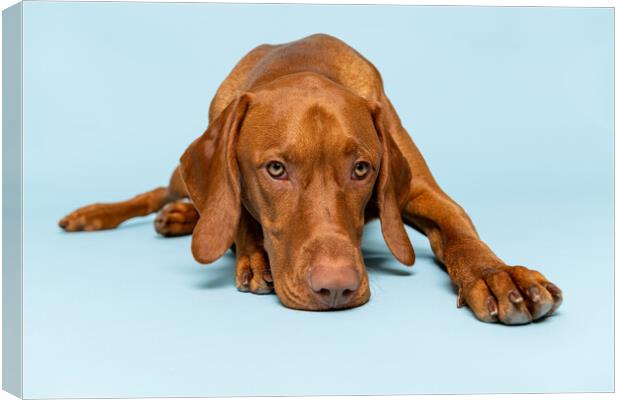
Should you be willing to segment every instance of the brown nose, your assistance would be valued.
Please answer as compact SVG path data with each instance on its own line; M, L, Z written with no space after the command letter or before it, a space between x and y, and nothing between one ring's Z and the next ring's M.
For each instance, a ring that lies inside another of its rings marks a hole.
M331 308L335 308L344 305L351 300L355 291L359 288L360 280L358 274L353 266L348 264L336 261L329 263L324 262L314 267L308 277L309 284L315 295L318 300Z

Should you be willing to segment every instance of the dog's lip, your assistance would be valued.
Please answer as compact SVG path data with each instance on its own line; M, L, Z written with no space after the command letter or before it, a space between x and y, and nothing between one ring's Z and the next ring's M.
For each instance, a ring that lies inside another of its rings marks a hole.
M324 306L315 308L294 308L302 311L317 312L321 312L344 311L356 308L361 306L365 304L369 301L369 295L367 300L351 302L338 306L334 307L326 304Z
M326 303L320 302L313 297L309 303L304 302L296 295L291 296L292 292L286 285L282 285L281 290L273 289L278 298L283 305L288 308L300 311L316 312L335 311L342 311L359 307L367 303L370 298L370 289L366 288L354 297L350 302L334 307ZM277 293L285 293L284 297Z

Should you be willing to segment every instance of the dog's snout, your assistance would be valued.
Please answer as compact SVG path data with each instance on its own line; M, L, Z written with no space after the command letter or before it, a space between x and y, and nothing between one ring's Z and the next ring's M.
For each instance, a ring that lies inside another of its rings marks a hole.
M346 263L335 261L330 262L323 262L314 266L308 276L309 285L315 294L318 300L331 308L340 308L349 302L360 285L360 280L359 275L353 265Z

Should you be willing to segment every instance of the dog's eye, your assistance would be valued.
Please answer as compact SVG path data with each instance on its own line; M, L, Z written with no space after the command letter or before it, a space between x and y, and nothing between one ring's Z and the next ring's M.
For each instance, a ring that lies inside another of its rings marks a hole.
M357 162L354 167L352 178L355 179L360 180L364 178L368 173L370 169L370 165L366 162Z
M271 161L267 166L267 170L269 174L272 178L278 179L282 179L286 177L286 170L283 164L277 161Z

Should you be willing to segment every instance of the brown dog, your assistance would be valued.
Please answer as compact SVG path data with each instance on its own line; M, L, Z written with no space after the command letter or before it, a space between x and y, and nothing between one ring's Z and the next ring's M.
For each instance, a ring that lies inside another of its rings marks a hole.
M361 251L363 224L378 217L386 244L397 259L405 265L414 264L414 253L402 221L427 235L434 253L458 288L458 304L466 303L481 321L523 324L552 314L562 303L562 291L539 273L521 266L507 266L479 238L467 214L440 189L385 94L380 74L370 62L338 39L325 35L315 35L287 44L258 46L244 57L220 86L210 106L208 130L187 148L167 188L159 188L123 202L91 205L78 209L61 220L59 225L67 231L111 229L130 218L160 211L155 221L156 230L165 237L192 234L192 252L197 262L210 263L222 256L233 244L237 255L236 284L240 290L266 294L274 289L284 306L307 310L320 310L355 307L367 302L371 293Z

